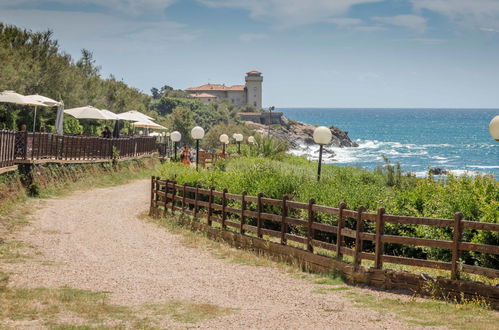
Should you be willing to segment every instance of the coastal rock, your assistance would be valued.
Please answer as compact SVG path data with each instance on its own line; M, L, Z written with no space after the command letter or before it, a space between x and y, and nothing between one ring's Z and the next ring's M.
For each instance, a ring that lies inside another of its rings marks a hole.
M271 126L270 133L271 136L282 141L286 141L289 145L292 153L305 155L309 158L315 158L317 153L318 148L313 139L313 131L317 126L305 123L286 119L289 125L275 125ZM324 155L328 160L332 161L335 154L331 148L358 147L358 144L351 140L348 136L348 132L342 130L334 126L329 126L330 129L333 136L331 144L324 147ZM245 124L254 128L256 132L264 136L267 136L269 132L269 126L246 121Z

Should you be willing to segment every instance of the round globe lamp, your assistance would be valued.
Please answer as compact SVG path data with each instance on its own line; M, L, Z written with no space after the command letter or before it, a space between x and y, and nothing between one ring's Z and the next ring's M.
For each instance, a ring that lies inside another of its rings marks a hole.
M318 127L314 130L313 135L314 142L320 145L319 154L318 169L317 176L317 180L320 181L321 171L322 158L323 146L331 143L332 138L332 134L329 128L324 126L319 126L321 127Z
M191 134L192 138L196 140L196 170L198 170L199 154L199 140L200 140L204 137L205 133L204 129L202 127L198 126L197 126L193 128L192 127Z
M235 136L234 137L238 145L238 154L242 153L241 152L240 145L243 140L244 140L244 138L242 134L235 134Z
M499 141L499 115L497 115L491 120L489 126L489 130L490 134L494 140Z
M225 152L226 140L228 144L229 138L227 134L221 134L219 138L219 140L222 144L222 156L225 157Z
M181 133L177 131L173 131L170 135L170 139L171 139L174 145L174 160L177 161L177 145L178 143L181 139Z

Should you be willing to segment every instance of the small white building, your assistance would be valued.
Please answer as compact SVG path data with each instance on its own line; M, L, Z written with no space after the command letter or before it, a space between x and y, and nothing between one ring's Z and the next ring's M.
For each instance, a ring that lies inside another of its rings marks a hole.
M245 85L239 85L227 86L224 84L207 84L196 87L187 88L185 91L191 93L191 96L205 102L211 102L218 99L229 99L235 104L240 107L248 104L253 106L257 109L262 109L262 87L263 77L259 71L251 71L246 73L245 80Z

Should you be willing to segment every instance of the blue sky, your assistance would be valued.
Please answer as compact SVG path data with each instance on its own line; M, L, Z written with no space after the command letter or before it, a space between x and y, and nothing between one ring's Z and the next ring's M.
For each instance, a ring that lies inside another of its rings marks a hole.
M165 84L181 89L206 83L243 84L246 71L260 70L264 77L263 106L292 107L476 107L499 108L499 0L105 0L0 0L0 21L35 30L52 29L63 50L78 59L82 47L91 50L105 77L111 74L131 85L149 93L151 87L160 87Z

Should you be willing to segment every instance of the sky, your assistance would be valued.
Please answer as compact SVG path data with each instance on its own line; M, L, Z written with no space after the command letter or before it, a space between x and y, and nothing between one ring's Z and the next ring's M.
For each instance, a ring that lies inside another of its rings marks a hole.
M52 30L63 51L78 59L83 48L91 50L104 78L111 75L149 94L151 88L166 85L182 89L207 83L244 84L244 74L252 69L263 73L263 107L354 107L367 108L405 107L468 108L499 108L499 0L51 0L0 0L0 21L37 31Z

